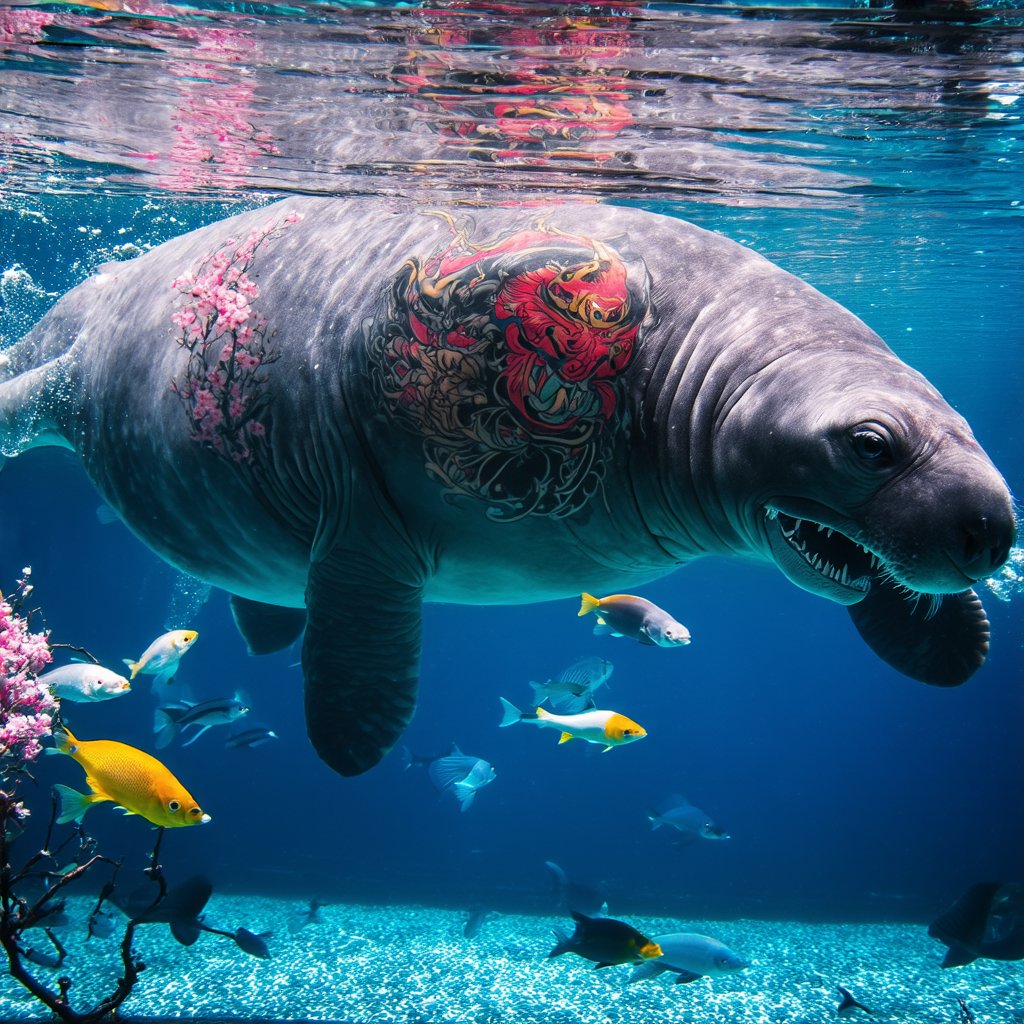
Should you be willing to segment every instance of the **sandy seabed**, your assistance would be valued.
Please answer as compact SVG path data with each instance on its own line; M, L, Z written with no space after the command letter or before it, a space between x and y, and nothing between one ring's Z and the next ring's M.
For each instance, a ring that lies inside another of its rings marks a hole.
M136 933L136 951L148 965L121 1014L128 1018L156 1018L484 1024L650 1024L663 1021L675 1024L810 1024L837 1020L837 983L845 986L873 1012L870 1017L858 1011L844 1019L915 1024L968 1022L957 1000L964 1000L977 1024L1024 1024L1024 962L1004 963L982 960L963 968L940 969L944 947L928 936L925 926L902 924L830 924L750 920L714 921L622 916L648 935L691 930L717 937L752 964L743 972L676 985L669 974L628 985L631 966L600 969L572 954L548 960L555 927L572 930L569 918L494 914L472 940L463 936L466 912L417 906L328 905L320 911L321 921L291 935L286 922L304 907L295 900L215 895L206 909L205 923L230 931L240 925L254 932L269 932L270 960L248 957L229 939L206 933L191 948L178 945L165 924L144 925ZM60 933L69 954L61 972L72 977L71 1006L83 1007L109 991L120 970L119 937L83 941L93 900L75 897L68 902L72 925ZM48 1020L50 1014L9 977L0 987L0 1020ZM56 972L34 967L35 974L52 982Z

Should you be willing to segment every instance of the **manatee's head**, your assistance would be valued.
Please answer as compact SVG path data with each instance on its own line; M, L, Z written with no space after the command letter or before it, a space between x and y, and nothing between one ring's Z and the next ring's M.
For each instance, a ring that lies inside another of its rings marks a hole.
M881 346L870 348L854 344L850 352L835 348L794 353L761 373L734 402L719 438L729 481L742 481L742 500L734 509L744 533L796 586L849 607L856 626L877 653L907 675L940 685L961 683L985 660L989 626L972 586L1004 564L1017 533L1010 490L963 420L927 381Z

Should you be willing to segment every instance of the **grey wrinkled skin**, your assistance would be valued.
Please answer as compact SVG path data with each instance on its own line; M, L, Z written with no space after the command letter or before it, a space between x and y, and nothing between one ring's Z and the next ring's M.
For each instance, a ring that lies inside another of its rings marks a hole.
M424 261L452 244L453 228L442 218L369 201L293 199L192 232L127 263L110 265L67 295L4 359L0 387L0 448L7 456L44 443L74 449L103 498L147 545L174 565L234 594L235 617L254 650L291 642L302 629L308 729L320 756L344 775L366 771L392 747L414 711L419 660L421 600L510 603L632 590L706 554L772 561L798 586L849 607L857 627L877 652L905 673L943 686L962 682L986 657L989 624L970 586L1003 563L1016 533L1010 492L961 417L860 320L804 283L734 242L670 217L597 205L447 211L457 224L473 220L472 238L488 242L531 227L604 241L624 257L632 287L648 301L633 357L620 377L613 419L598 431L603 469L592 497L566 515L495 516L486 499L453 492L426 468L424 442L375 388L366 340L381 317L386 293L410 255ZM192 436L182 400L169 386L182 377L189 357L170 318L182 299L171 283L225 244L270 221L283 225L258 252L251 270L274 359L262 368L266 431L251 458L227 459ZM865 547L846 581L824 575L805 550L828 537L837 567ZM909 601L903 591L949 595L935 612L931 600Z

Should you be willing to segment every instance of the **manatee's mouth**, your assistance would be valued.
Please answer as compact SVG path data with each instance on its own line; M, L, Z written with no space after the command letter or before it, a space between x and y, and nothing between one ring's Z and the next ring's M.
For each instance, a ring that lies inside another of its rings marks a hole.
M834 528L812 519L793 516L769 505L765 506L766 532L770 548L779 568L794 583L804 589L847 605L859 602L870 591L872 577L887 569L879 555Z

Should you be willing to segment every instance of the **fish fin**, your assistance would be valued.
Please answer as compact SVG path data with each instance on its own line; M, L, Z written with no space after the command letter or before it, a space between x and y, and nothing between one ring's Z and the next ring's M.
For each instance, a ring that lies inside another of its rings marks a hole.
M615 748L611 744L604 746L601 752L603 753L608 752Z
M684 970L678 970L675 972L676 976L673 983L678 984L684 984L693 982L702 977L702 975L692 972Z
M432 783L439 792L443 792L463 781L468 775L477 759L464 756L450 755L446 757L436 759L430 762L427 772Z
M581 605L577 617L581 617L596 610L600 605L600 599L596 598L591 594L584 592L581 596Z
M596 624L593 630L593 635L598 636L603 636L607 635L614 636L622 636L622 634L615 631L611 626L604 622L599 620L597 626Z
M530 717L543 721L550 719L552 716L549 711L541 706L537 706L534 715Z
M138 673L142 666L142 663L129 659L123 659L123 663L131 670L130 672L129 681L133 681Z
M55 784L53 788L59 797L59 812L56 823L61 824L73 821L81 822L86 812L97 802L101 802L108 798L95 794L84 794L72 788L62 784Z
M324 558L311 562L306 585L307 623L302 648L306 728L317 754L342 776L359 775L374 766L392 748L412 718L416 706L422 627L422 586L395 577L395 561L400 553L388 546L386 563L376 558L380 545L364 551L334 549Z
M183 748L188 746L195 742L198 738L208 730L211 726L208 724L202 726L189 740L182 744Z
M199 923L195 921L172 921L170 924L170 929L175 939L181 944L187 946L194 944L199 937L201 931Z
M659 646L656 640L652 638L646 626L640 627L640 629L636 638L639 643L646 646Z
M63 724L59 727L54 729L52 734L55 744L55 752L69 755L73 755L77 750L79 742L66 726Z
M126 816L136 815L137 812L135 812L127 808L122 805L115 804L113 809L119 811Z
M154 688L172 684L179 667L178 661L174 661L157 674L154 678L153 683Z
M306 625L306 612L304 608L290 608L256 601L231 594L229 601L230 608L236 626L246 644L249 655L255 656L272 653L290 647L299 637Z
M506 727L517 723L523 720L523 713L510 702L504 698L499 697L503 712L503 717L498 727Z
M978 956L965 947L957 943L951 943L948 948L945 956L941 964L941 968L950 968L968 965L978 959Z
M628 980L629 984L655 977L664 972L667 969L654 961L645 961L634 968Z
M562 732L558 741L560 745L569 741L574 738L573 734L568 732Z
M456 783L453 789L457 798L461 801L461 811L464 812L469 809L473 802L476 794L476 789L472 787L467 786L462 783Z
M966 681L985 661L989 650L990 625L978 595L972 590L942 596L937 607L926 597L917 601L909 600L904 589L880 578L872 578L870 591L863 600L846 609L861 636L877 655L904 675L935 686L956 686Z

